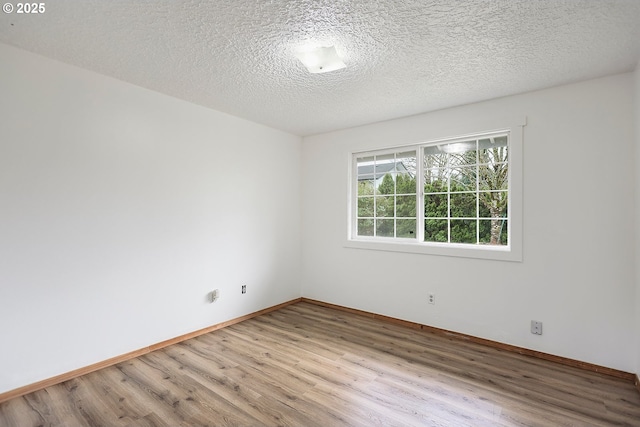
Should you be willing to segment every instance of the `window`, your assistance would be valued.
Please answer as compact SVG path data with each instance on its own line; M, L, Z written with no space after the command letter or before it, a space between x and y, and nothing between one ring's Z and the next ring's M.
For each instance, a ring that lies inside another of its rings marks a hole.
M347 246L365 248L508 260L521 260L521 127L498 132L478 134L461 138L448 139L391 149L352 153L350 233Z

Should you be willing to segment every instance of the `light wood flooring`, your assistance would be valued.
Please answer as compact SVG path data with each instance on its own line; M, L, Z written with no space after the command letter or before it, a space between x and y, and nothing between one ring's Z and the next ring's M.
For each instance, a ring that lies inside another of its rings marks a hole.
M525 356L308 303L301 302L93 373L0 404L0 426L323 426L604 426L617 425L640 426L640 394L630 382Z

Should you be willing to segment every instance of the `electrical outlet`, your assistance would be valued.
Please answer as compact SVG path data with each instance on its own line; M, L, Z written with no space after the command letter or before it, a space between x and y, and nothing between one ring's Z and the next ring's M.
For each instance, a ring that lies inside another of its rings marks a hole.
M542 322L532 320L531 323L531 333L533 334L542 335Z
M242 285L242 294L246 294L246 285Z
M210 292L209 297L210 303L214 303L219 297L219 290L217 289Z
M431 304L435 304L435 295L430 293L429 295L428 293L428 303Z

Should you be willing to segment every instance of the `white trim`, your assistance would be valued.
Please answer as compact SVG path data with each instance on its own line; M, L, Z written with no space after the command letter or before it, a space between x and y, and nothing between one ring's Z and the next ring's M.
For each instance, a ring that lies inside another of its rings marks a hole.
M359 249L411 253L420 254L458 257L473 258L507 261L522 261L522 257L509 246L469 245L450 243L427 243L419 242L415 239L409 239L401 241L398 239L389 239L389 242L381 241L382 238L372 239L360 238L356 240L346 240L343 247Z

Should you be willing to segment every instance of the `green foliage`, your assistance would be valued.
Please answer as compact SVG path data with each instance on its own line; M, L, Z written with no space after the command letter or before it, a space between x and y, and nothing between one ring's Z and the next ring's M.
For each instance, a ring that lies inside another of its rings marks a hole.
M388 174L385 174L382 181L377 190L378 194L390 195L395 193L395 183L391 174L387 173Z
M394 237L394 219L376 219L376 225L377 223L376 230L377 236L386 237Z
M358 183L358 218L366 217L375 218L375 229L378 236L409 238L414 238L416 231L416 177L408 174L401 174L393 175L387 172L375 192L375 213L374 209L374 197L367 196L373 193L373 181L362 181ZM361 218L358 223L359 235L373 235L373 218L370 223Z
M450 222L451 226L451 243L468 243L475 244L477 240L476 231L476 220L453 220L453 218Z
M375 194L374 193L374 187L373 180L363 180L358 182L358 196L371 195Z
M396 196L396 217L404 217L415 218L416 214L416 198L415 193L411 195L400 195Z
M410 238L415 238L417 229L416 226L416 177L408 174L399 174L396 178L396 216L399 218L412 218L410 219L396 219L396 233L397 237Z
M408 238L415 238L416 234L416 219L396 219L396 225L397 229L396 231L397 237Z
M439 193L448 191L448 184L446 179L439 178L437 179L433 179L432 181L425 183L424 190L425 194L432 193Z
M373 236L374 234L374 220L372 219L359 219L358 222L358 235L363 236Z
M388 195L386 196L376 196L376 217L394 217L394 195Z
M506 190L508 186L508 167L506 163L506 147L481 150L485 158L479 161L489 163L471 167L463 166L465 161L476 162L471 156L458 156L456 162L460 166L453 170L453 177L449 182L445 177L433 178L424 185L425 241L438 242L448 242L447 234L449 230L451 243L477 243L478 236L480 243L505 245L508 237L504 219L507 213L508 192L494 190ZM481 221L461 219L481 217ZM476 194L476 178L480 192Z
M396 194L416 194L416 180L415 176L413 176L406 174L399 174L396 179Z
M447 227L448 222L447 220L431 219L425 219L425 231L424 240L430 242L448 242L448 237Z
M430 218L447 217L447 204L448 206L447 198L447 194L426 194L425 197L425 217Z
M374 209L374 197L358 197L358 217L373 217Z
M477 211L476 206L477 197L476 193L450 193L450 216L453 218L473 217L474 219L477 215Z

